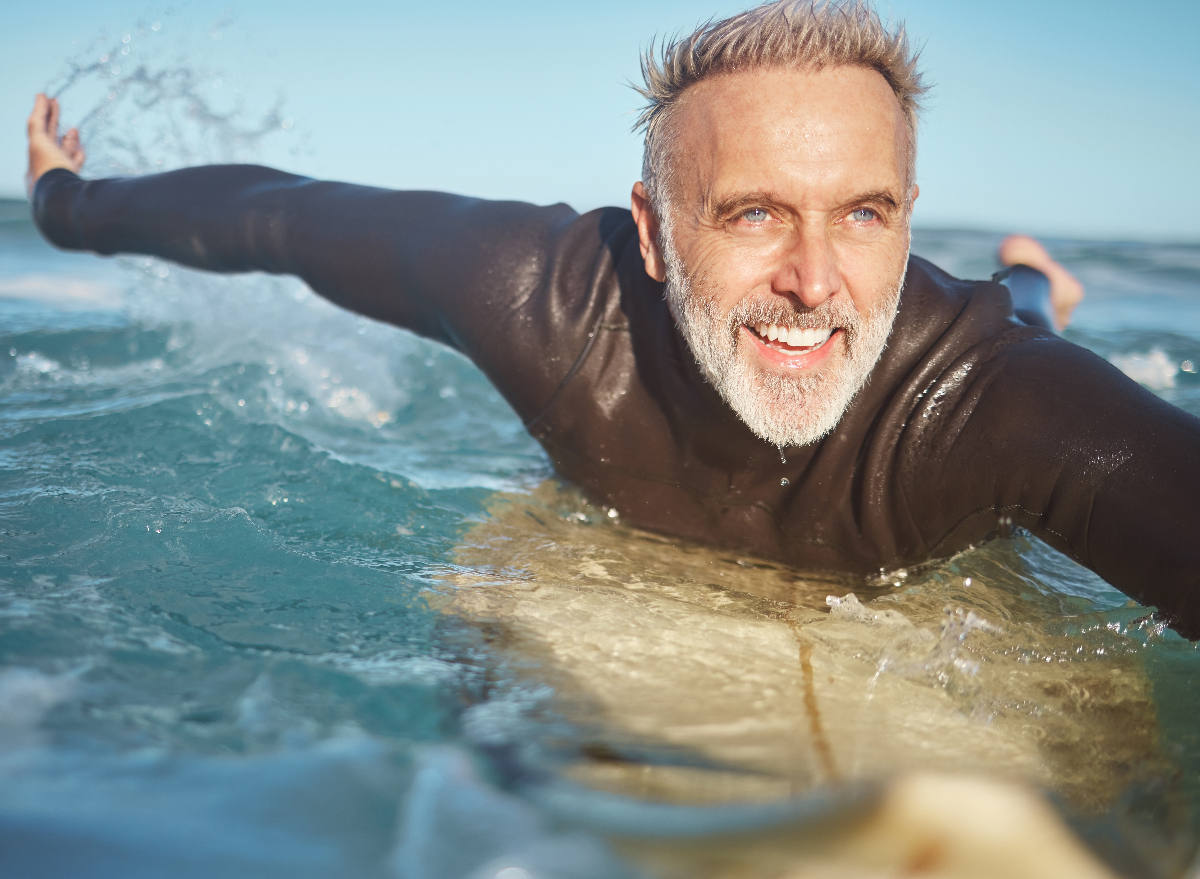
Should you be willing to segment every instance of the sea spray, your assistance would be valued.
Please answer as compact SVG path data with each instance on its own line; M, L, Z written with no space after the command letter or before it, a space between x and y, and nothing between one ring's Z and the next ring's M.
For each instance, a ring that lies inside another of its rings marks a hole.
M243 84L202 61L188 60L208 48L200 34L182 33L177 40L169 36L172 22L168 16L166 22L140 23L116 34L90 41L65 63L64 68L44 89L63 104L64 124L78 127L88 155L87 170L90 176L135 175L212 162L239 162L260 158L265 144L292 131L295 122L284 114L282 97L278 94L268 99L248 91ZM227 30L232 22L222 19L209 28L209 35Z

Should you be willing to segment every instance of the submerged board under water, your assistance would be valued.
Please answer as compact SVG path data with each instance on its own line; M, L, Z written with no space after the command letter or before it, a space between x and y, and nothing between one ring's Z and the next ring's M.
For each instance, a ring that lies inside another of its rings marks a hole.
M1087 572L1026 537L993 543L939 566L865 582L819 579L755 560L629 531L553 480L543 456L484 380L457 355L337 311L288 280L205 278L143 259L113 264L49 252L22 216L9 216L0 245L4 569L0 589L0 814L4 873L50 875L336 875L459 876L518 863L531 875L743 875L771 828L856 821L880 782L915 769L1017 780L1049 792L1059 811L1117 869L1143 875L1180 875L1196 844L1200 744L1191 722L1200 666L1196 651ZM1200 290L1200 251L1177 247L1062 245L1092 293L1072 333L1189 411L1200 411L1190 360L1200 354L1200 319L1179 321ZM926 233L916 247L965 275L985 273L991 237ZM704 868L687 860L697 837L713 840L701 853ZM795 803L794 812L754 812L761 804ZM805 807L806 795L843 791ZM1131 299L1140 323L1126 330Z
M457 354L334 309L289 279L204 277L143 258L113 262L55 253L39 240L19 205L8 203L0 235L0 874L42 876L535 877L857 875L830 841L857 832L895 778L915 772L983 776L1046 792L1055 810L1111 868L1128 875L1184 876L1200 836L1200 653L1091 574L1025 536L994 542L943 564L866 581L834 580L629 530L555 480L544 456L486 381ZM1200 415L1200 247L1058 242L1054 250L1087 284L1090 296L1069 333L1178 405ZM990 274L995 235L918 232L913 249L964 277ZM966 792L938 795L959 805L964 826L987 821Z

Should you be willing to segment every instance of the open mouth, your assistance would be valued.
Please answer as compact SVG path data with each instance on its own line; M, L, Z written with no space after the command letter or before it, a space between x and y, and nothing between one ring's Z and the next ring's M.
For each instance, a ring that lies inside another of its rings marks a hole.
M784 354L794 355L803 354L815 351L824 345L835 332L837 328L808 328L804 329L773 324L760 323L746 328L756 335L766 347Z

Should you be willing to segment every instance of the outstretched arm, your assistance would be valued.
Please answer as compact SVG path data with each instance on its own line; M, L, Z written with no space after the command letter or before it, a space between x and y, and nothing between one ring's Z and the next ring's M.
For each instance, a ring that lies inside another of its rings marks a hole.
M606 300L596 295L596 271L607 271L600 211L582 218L565 205L542 207L522 203L489 201L433 192L401 192L305 178L264 167L244 165L205 166L140 177L84 180L75 173L82 164L82 149L70 132L60 145L55 138L49 103L31 128L31 175L38 174L31 200L35 219L45 238L63 249L152 255L206 271L291 273L337 305L451 345L469 357L486 373L524 419L540 413L583 348Z
M911 447L923 457L908 463L913 477L907 493L913 508L923 510L927 537L942 555L978 541L999 527L1021 526L1089 568L1138 602L1155 605L1181 635L1200 639L1200 518L1195 509L1200 490L1200 420L1145 390L1088 350L1026 330L1014 330L1007 338L978 346L946 372L946 380L927 394L909 422L926 440Z
M142 177L84 180L75 175L84 157L76 133L56 141L57 104L40 96L30 123L30 176L37 181L32 193L34 216L43 234L58 247L108 254L135 253L156 256L199 269L220 272L265 272L297 275L321 295L346 308L451 344L475 358L482 338L493 330L497 318L527 300L554 273L559 244L578 216L564 205L546 208L514 202L495 202L430 192L402 192L310 179L262 167L245 165L204 166Z

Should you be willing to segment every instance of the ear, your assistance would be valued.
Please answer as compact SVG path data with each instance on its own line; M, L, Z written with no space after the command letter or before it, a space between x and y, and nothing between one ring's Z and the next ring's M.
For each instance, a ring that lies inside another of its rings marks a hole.
M639 181L633 185L631 197L631 206L633 217L638 228L639 243L646 270L650 277L659 282L666 281L666 266L658 241L660 227L659 220L647 196L643 183Z

